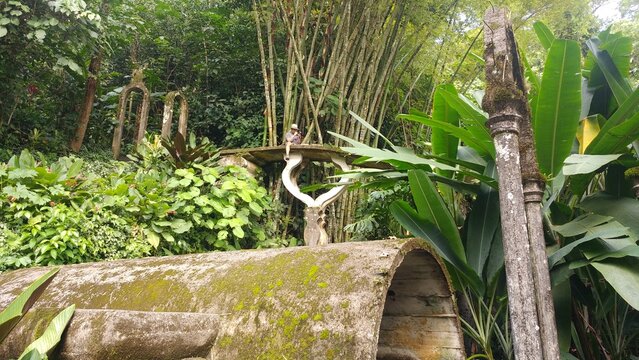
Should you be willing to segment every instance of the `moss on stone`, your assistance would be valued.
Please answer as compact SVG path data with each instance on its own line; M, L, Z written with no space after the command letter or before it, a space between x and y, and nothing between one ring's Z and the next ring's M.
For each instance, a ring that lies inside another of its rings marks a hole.
M626 170L624 173L625 178L629 180L632 180L636 178L639 178L639 165L638 167L634 167Z
M328 336L325 329L317 329L317 323L334 310L332 306L318 303L318 299L324 299L317 292L329 292L329 284L339 289L354 287L352 275L347 271L337 271L349 255L337 251L333 252L318 253L304 249L291 254L284 254L229 269L227 273L210 284L209 292L231 294L235 299L235 304L244 304L241 307L237 305L232 309L247 321L254 321L257 328L265 326L269 326L269 331L256 338L252 333L238 333L222 335L220 341L224 341L224 347L235 351L234 355L238 358L280 359L284 357L300 359L311 358L310 352L316 342ZM346 344L353 341L348 333L334 334L332 338L341 349L351 349ZM267 324L262 324L258 318L261 311L267 312L272 320ZM349 358L348 354L343 351L334 350L340 357ZM346 331L353 324L345 324ZM339 311L344 313L344 308L340 307ZM274 279L273 274L281 275ZM313 314L311 323L309 314ZM306 295L313 292L313 296Z

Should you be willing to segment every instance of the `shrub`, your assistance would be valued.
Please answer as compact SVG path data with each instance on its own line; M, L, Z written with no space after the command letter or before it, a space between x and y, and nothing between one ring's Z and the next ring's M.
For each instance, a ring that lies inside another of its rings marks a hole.
M268 235L263 224L271 207L271 201L266 191L245 169L234 166L220 166L208 156L177 162L157 139L142 145L133 165L97 159L100 164L89 168L98 170L99 174L83 171L84 161L78 158L63 157L47 166L46 160L38 161L26 150L0 166L0 211L0 270L36 265L52 265L136 257L246 248L284 246L288 244Z

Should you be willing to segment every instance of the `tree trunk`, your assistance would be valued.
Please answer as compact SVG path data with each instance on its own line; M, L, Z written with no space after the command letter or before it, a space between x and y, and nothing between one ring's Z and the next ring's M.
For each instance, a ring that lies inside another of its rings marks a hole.
M85 94L80 114L78 120L77 126L74 138L70 141L70 147L74 152L78 152L81 148L91 114L97 89L98 79L100 68L101 67L102 53L98 52L91 60L88 70L88 76L85 88Z

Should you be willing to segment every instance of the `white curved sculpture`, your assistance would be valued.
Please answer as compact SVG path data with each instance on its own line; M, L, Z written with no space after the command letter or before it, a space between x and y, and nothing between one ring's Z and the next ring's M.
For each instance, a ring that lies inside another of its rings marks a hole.
M327 192L321 195L315 199L308 195L301 192L297 183L297 178L308 162L304 160L301 153L294 151L287 155L283 155L287 164L282 173L282 180L285 187L292 195L301 201L306 205L305 214L305 220L306 224L304 232L304 237L305 245L311 246L329 244L329 239L326 230L325 210L327 206L334 202L346 188L349 179L344 177L340 178L338 184ZM343 158L337 155L331 155L331 161L338 166L344 171L349 171L350 167Z

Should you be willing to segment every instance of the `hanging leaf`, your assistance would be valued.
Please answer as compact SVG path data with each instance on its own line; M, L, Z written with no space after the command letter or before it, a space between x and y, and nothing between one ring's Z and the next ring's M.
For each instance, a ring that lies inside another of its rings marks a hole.
M409 170L408 175L410 188L419 216L434 224L450 242L451 246L457 257L466 262L466 258L458 229L452 216L444 203L435 186L423 170Z
M28 346L20 356L19 360L23 360L33 349L37 350L39 354L46 355L60 342L62 334L75 311L75 305L71 305L60 312L51 322L41 336Z
M419 237L427 241L445 261L452 265L458 271L458 275L464 277L470 286L478 293L483 293L483 285L477 274L468 266L466 262L459 257L449 241L437 228L434 224L423 218L405 201L398 200L393 202L390 206L390 212L401 225L415 236Z
M604 262L595 262L591 265L602 274L604 278L627 303L632 306L635 310L639 310L639 273L637 270L639 263L636 258L624 258L618 259L608 260Z
M472 121L478 125L485 125L489 115L462 94L458 94L454 87L452 88L443 88L439 91L441 95L452 108L460 114L463 119ZM487 129L486 131L489 137L490 135Z
M613 161L617 160L622 154L602 155L584 155L574 154L566 158L562 172L565 175L587 174L595 171Z
M623 197L619 198L605 193L600 192L587 197L578 204L581 209L605 216L609 216L613 218L624 226L630 228L635 236L639 237L639 200Z
M488 118L488 114L463 95L446 89L442 89L441 94L449 105L451 107L461 115L461 121L466 129L473 135L476 140L485 144L484 147L488 149L490 154L494 154L494 146L488 129L485 123Z
M579 143L579 153L584 154L585 150L592 141L596 138L600 131L599 121L604 118L599 114L596 115L590 116L583 119L580 123L577 134L577 139Z
M492 142L488 143L479 139L468 130L445 122L435 120L431 118L427 117L410 114L404 114L397 117L400 118L418 122L431 127L441 129L455 136L467 145L470 146L482 156L489 155L494 159L495 153L494 146L492 146Z
M539 94L535 116L534 126L535 142L540 169L543 173L553 176L560 171L565 159L570 153L577 129L579 120L581 104L580 47L576 41L556 39L550 48L546 61Z
M20 357L20 360L42 360L44 359L42 355L35 349L33 349L28 353Z
M533 28L541 44L545 50L549 50L551 47L555 39L555 37L551 30L541 21L537 21L533 24Z
M495 234L500 224L499 210L499 202L498 191L482 183L478 196L472 204L472 211L468 214L466 248L466 255L468 260L468 264L481 276L488 258ZM495 164L491 161L487 166L484 175L491 177L497 177Z
M597 38L586 41L586 44L591 52L598 67L598 68L603 74L608 85L612 91L613 95L619 104L623 103L631 94L632 90L627 80L618 69L612 57L607 51L600 49L601 41ZM631 50L631 43L626 41L628 50ZM629 54L631 52L627 51L625 52ZM593 71L597 71L594 68Z
M451 92L456 93L454 86L447 84L443 84L438 87L434 94L432 117L435 120L447 123L459 127L459 113L452 108L441 94L442 90L446 90ZM431 141L432 154L441 157L452 159L457 159L457 151L460 139L443 130L438 128L432 128ZM446 177L452 177L453 171L448 171L436 170L437 173Z
M562 352L566 352L569 350L571 343L571 323L572 325L571 316L572 303L570 282L566 279L560 283L553 286L552 289L553 301L555 310L559 347Z
M0 343L5 339L13 328L41 295L60 269L53 269L36 280L23 291L0 313Z
M623 247L619 250L607 252L592 258L591 261L600 261L612 258L635 257L639 257L639 246L634 244Z
M620 244L631 244L639 238L628 228L616 221L612 217L593 214L585 214L564 225L554 227L553 229L565 237L572 237L583 234L583 237L564 246L550 255L548 262L551 268L572 251L581 245L596 239L600 239L603 241Z
M602 129L597 137L594 138L598 140L595 146L590 149L589 153L596 154L606 154L618 152L626 152L628 145L639 138L639 113L637 113L633 116L620 124L608 129Z
M436 161L417 156L416 154L407 152L396 152L386 149L380 149L372 147L336 133L328 132L333 136L353 145L352 147L341 147L342 150L352 154L364 157L366 162L388 162L392 160L399 161L416 165L417 164L427 165L427 166L444 170L456 170L456 168Z
M489 256L487 261L485 274L486 284L491 286L498 280L501 273L504 267L503 239L502 236L501 225L499 224L494 234Z
M598 152L593 151L596 147L598 142L602 136L602 135L612 128L622 123L636 114L639 110L639 86L634 91L607 120L601 130L598 137L593 140L593 141L587 149L587 153L596 154Z

